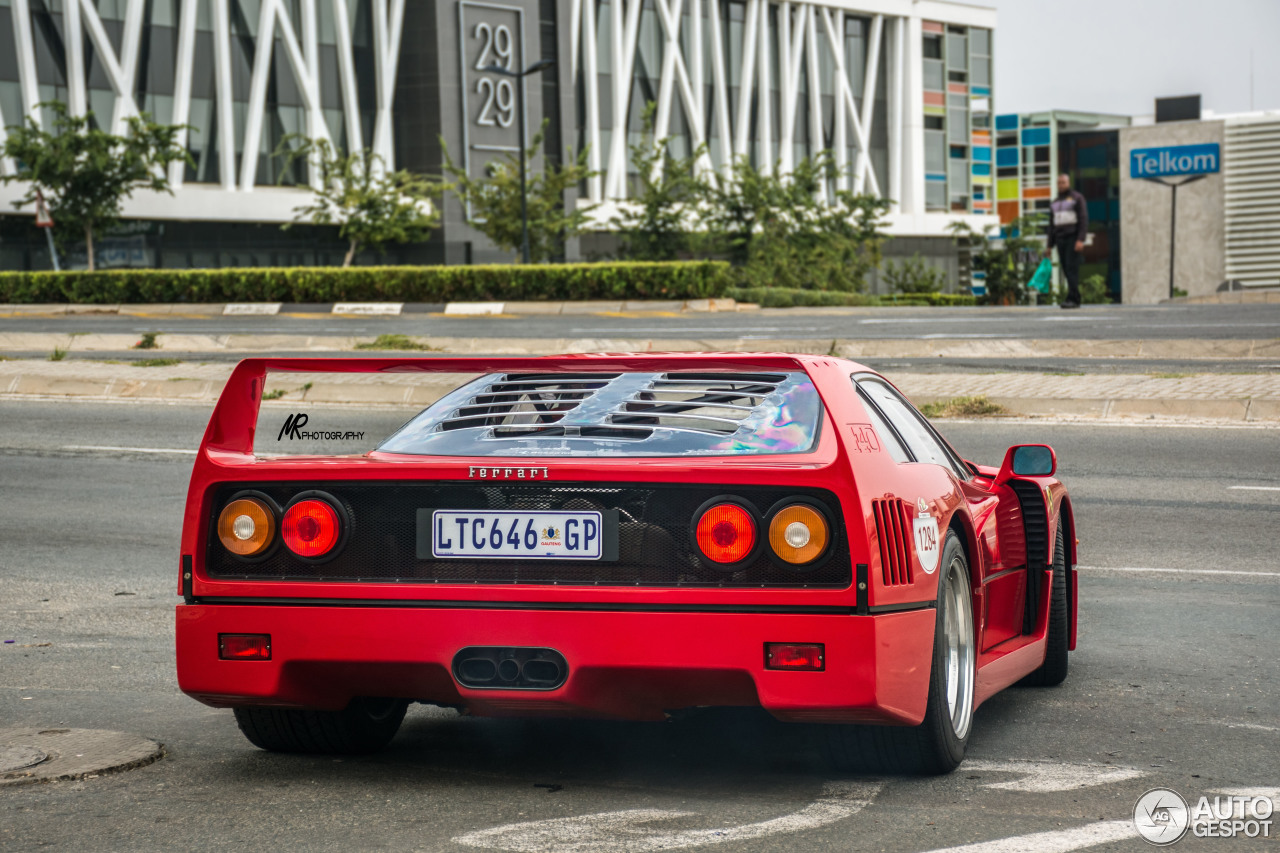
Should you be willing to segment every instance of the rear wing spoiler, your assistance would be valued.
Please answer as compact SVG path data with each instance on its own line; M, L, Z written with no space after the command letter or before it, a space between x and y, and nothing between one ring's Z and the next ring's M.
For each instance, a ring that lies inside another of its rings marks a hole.
M256 358L242 360L232 372L215 406L201 445L201 450L252 455L257 421L267 374L275 372L304 373L477 373L565 371L592 372L707 370L810 371L807 357L783 354L723 353L678 353L628 354L578 354L532 357L469 357L447 358L428 357L370 358Z

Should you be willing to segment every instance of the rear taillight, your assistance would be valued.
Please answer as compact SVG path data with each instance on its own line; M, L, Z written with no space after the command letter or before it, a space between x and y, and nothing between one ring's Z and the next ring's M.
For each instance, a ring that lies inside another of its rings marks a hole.
M824 645L817 643L766 643L765 648L765 668L777 670L808 671L821 671L825 669Z
M708 560L718 564L734 564L745 560L754 550L757 538L756 523L751 513L738 504L722 503L710 507L703 512L696 525L695 536L699 548Z
M263 661L271 659L271 642L269 634L218 634L219 658L225 660L254 660Z
M819 558L825 552L829 539L829 527L823 514L812 506L797 503L786 506L774 513L769 524L769 544L774 553L785 562L797 566L803 566Z
M286 547L297 556L310 559L320 558L332 552L339 542L342 532L342 527L338 512L329 502L318 498L306 498L293 503L285 511L281 526L282 539Z
M256 498L247 497L233 500L224 507L218 518L217 529L219 541L230 552L242 557L253 557L261 554L269 548L274 538L276 522L274 513L264 502Z

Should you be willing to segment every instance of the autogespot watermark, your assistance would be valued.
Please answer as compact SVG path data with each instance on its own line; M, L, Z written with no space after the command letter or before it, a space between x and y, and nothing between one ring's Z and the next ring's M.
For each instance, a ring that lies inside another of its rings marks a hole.
M312 430L308 431L303 429L309 421L309 416L304 413L296 413L287 416L278 434L277 441L283 441L287 437L290 441L297 440L307 440L354 441L363 440L365 433L361 431L320 431Z
M1156 788L1144 793L1135 804L1133 818L1136 829L1146 841L1159 846L1170 845L1182 839L1189 832L1197 838L1270 838L1274 804L1268 796L1227 795L1201 796L1193 807L1178 793L1170 789Z

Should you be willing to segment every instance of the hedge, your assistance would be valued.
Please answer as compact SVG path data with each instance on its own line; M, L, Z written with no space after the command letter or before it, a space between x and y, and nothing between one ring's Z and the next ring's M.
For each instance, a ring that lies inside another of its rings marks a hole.
M729 287L723 294L740 302L755 303L765 308L855 306L899 306L903 307L970 305L976 304L976 298L971 295L938 293L875 295L870 294L786 288L773 288L763 287L749 288Z
M161 269L48 272L0 272L0 303L203 303L264 301L269 302L322 303L341 301L376 301L417 302L624 299L682 299L722 297L730 282L728 263L713 261L661 263L636 262L476 266L249 268L174 270Z

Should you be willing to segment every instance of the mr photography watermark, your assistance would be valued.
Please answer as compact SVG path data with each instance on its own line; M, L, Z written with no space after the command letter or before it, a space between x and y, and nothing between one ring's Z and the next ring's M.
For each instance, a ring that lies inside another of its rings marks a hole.
M1274 804L1270 797L1261 795L1230 795L1200 796L1193 807L1173 789L1157 788L1144 793L1135 805L1133 819L1139 833L1146 841L1159 846L1170 845L1182 839L1188 832L1198 838L1270 838L1273 820Z
M309 417L305 412L287 415L277 437L277 441L292 440L337 440L341 441L362 440L366 434L362 431L342 431L304 430L309 421Z

